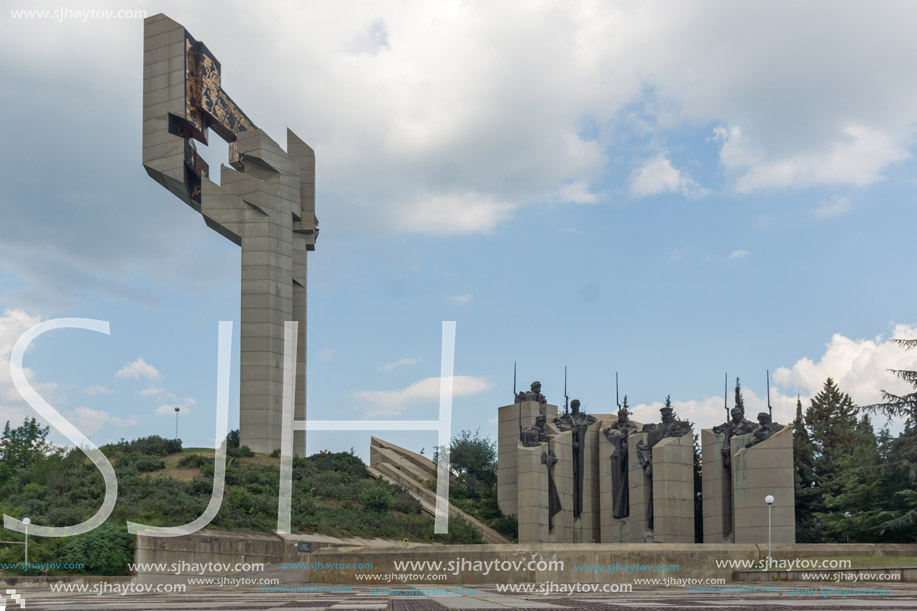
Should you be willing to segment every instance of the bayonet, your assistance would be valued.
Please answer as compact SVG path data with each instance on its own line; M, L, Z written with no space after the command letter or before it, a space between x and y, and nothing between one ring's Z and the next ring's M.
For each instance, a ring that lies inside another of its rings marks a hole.
M619 393L618 376L618 372L616 372L616 403L620 411L621 407L621 404L619 398Z
M769 370L765 370L767 371L767 401L769 412L769 414L772 420L772 408L770 400L770 393L769 374Z
M726 413L726 421L729 422L730 420L730 415L728 407L728 371L724 375L724 409Z
M521 402L518 402L516 372L517 374L517 364L514 360L514 383L513 387L514 401L517 405L518 418L519 434L519 441L522 442L523 438L523 430L522 419Z
M567 389L567 366L565 366L564 383L564 392L565 400L564 415L568 414L569 408L569 399Z

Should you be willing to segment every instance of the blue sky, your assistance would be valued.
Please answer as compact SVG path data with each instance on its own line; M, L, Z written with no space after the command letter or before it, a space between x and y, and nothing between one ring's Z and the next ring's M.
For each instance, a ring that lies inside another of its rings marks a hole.
M319 241L309 260L308 410L312 418L435 418L442 320L457 321L454 425L495 436L496 407L511 401L513 361L518 361L520 387L537 378L551 402L562 402L563 368L568 366L570 394L594 414L612 411L615 370L640 420L656 419L658 404L670 393L680 414L705 427L722 421L722 373L742 377L752 412L763 406L765 368L772 371L775 417L790 419L796 396L810 397L830 375L861 404L878 400L881 389L901 390L887 368L914 368L917 355L904 353L887 339L917 336L917 288L908 272L917 250L913 239L917 44L911 34L914 4L666 3L260 3L102 3L72 9L164 11L207 45L223 63L223 86L254 121L280 142L288 126L316 149ZM2 151L0 250L0 418L16 421L32 413L11 386L6 361L19 334L40 320L72 316L110 321L111 337L69 329L40 337L26 357L31 381L46 399L97 443L174 431L173 405L183 405L179 434L189 446L213 444L217 322L239 318L239 250L148 177L140 164L142 19L22 19L3 13L0 61L7 144ZM309 451L349 449L368 455L368 433L310 434ZM433 433L392 433L386 437L418 449L434 444ZM225 162L226 148L215 138L203 154L213 168ZM238 424L237 327L230 426Z

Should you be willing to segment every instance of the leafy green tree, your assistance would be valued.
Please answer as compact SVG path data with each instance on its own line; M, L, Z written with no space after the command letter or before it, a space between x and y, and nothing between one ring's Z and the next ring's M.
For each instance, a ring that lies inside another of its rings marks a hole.
M52 450L52 446L46 439L49 432L49 427L41 427L35 417L25 419L24 424L12 429L9 421L6 422L0 442L0 460L5 466L15 470L26 468L38 459L43 457Z
M450 486L450 501L455 505L507 537L516 538L517 524L515 519L502 513L497 500L497 448L495 443L488 438L481 436L479 430L471 431L463 430L451 440L449 451L450 467L456 478ZM435 448L433 461L436 465L441 456L440 448Z

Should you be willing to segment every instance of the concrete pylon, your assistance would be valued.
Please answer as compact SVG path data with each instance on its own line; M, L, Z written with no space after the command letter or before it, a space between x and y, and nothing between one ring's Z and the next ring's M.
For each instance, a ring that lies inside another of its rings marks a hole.
M150 176L202 215L207 226L241 246L241 341L240 438L255 452L269 453L281 447L284 322L298 321L298 333L294 419L306 419L306 307L307 251L314 250L319 227L315 215L315 156L313 150L288 129L286 152L251 121L222 88L219 61L202 42L195 40L182 25L159 13L144 20L143 165ZM229 143L229 167L220 165L220 185L209 180L209 167L197 153L195 141L207 144L210 128ZM305 431L294 431L294 454L305 455Z

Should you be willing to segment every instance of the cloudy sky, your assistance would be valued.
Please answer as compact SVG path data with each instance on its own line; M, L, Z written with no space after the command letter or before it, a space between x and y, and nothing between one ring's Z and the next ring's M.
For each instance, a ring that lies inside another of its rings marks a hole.
M772 399L779 422L790 419L796 396L810 397L830 375L861 404L878 400L881 389L902 389L886 369L915 366L916 357L887 342L892 337L917 337L917 285L913 282L917 103L917 5L911 2L856 3L722 2L99 2L42 18L0 14L0 74L5 125L0 224L0 419L18 421L32 412L11 385L7 363L14 341L33 324L56 317L80 317L110 321L111 335L64 329L40 337L26 356L29 379L44 398L97 443L174 431L174 404L182 407L180 435L192 447L213 444L218 320L239 320L239 250L148 177L140 164L142 19L86 17L81 10L165 12L206 44L222 62L224 87L254 121L281 143L289 126L316 150L319 242L309 261L309 417L434 419L437 405L441 322L457 321L454 429L475 428L495 437L496 407L512 401L512 362L518 361L520 386L539 378L550 401L563 403L563 367L568 366L570 394L595 414L613 409L615 370L639 420L656 419L658 404L670 393L681 415L705 427L722 421L722 375L741 376L752 415L764 404L766 368L773 372ZM367 456L368 433L324 433L309 439L310 450L351 448ZM433 433L391 433L391 440L429 449ZM214 137L202 153L213 168L226 160L226 145ZM61 3L22 2L9 8L61 10ZM234 377L230 426L238 424L238 380Z

